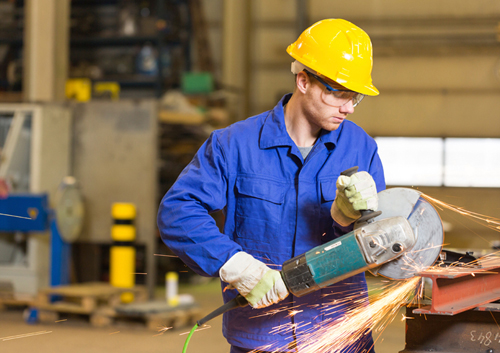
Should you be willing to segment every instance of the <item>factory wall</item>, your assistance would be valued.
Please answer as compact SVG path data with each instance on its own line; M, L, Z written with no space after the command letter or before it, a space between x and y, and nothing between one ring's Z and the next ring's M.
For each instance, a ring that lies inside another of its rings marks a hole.
M126 100L117 105L113 102L92 102L73 105L73 173L80 182L86 205L86 214L83 233L80 240L85 241L107 243L111 241L110 229L112 224L111 207L114 202L133 203L137 209L137 218L135 222L137 229L137 243L151 244L156 232L157 182L157 105L155 100L144 100L138 101Z

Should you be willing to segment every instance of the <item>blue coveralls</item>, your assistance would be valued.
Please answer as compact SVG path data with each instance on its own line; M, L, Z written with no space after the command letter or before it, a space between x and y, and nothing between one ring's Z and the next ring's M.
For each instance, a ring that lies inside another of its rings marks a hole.
M372 175L380 192L385 188L383 170L375 141L353 122L345 120L336 131L322 131L314 147L304 161L297 147L286 131L283 106L291 98L291 94L283 97L274 109L213 132L164 197L159 208L158 224L163 242L194 271L203 276L219 277L219 270L236 252L245 251L267 264L280 265L287 260L353 230L352 226L344 228L335 223L330 216L330 209L336 194L336 180L343 170L356 166ZM319 304L328 303L349 293L366 292L366 281L363 273L301 298L290 295L277 306L290 308L299 307L303 311L291 318L286 310L271 316L258 316L272 309L237 308L223 315L223 334L231 345L246 348L255 348L270 344L281 347L291 343L290 323L301 322L294 334L298 335L325 319ZM213 219L209 214L222 209L226 217L222 234ZM225 303L237 295L236 290L229 290L223 293ZM366 350L374 344L370 335L366 335ZM340 316L345 308L341 305L335 313ZM354 347L343 352L354 352ZM270 267L279 270L279 265Z

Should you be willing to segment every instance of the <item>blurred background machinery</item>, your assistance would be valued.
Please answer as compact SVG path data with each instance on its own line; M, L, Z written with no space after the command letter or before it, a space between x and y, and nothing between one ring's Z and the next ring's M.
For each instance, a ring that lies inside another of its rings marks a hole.
M107 1L99 1L78 0L71 1L68 21L69 51L68 78L90 78L93 82L110 81L117 82L121 87L122 93L131 97L148 96L160 96L165 89L179 85L181 72L190 71L190 18L187 0L162 1L158 0L140 1L125 0ZM19 92L23 85L23 45L25 41L23 34L26 10L24 1L2 1L0 5L1 26L0 31L0 86L4 91Z
M64 245L77 239L83 218L83 206L74 182L70 181L63 182L69 173L70 163L71 117L69 109L60 105L38 104L25 105L3 104L0 108L0 143L1 151L0 178L9 188L9 192L0 199L0 206L4 215L0 223L0 250L0 280L4 288L10 288L16 296L22 295L35 296L40 288L48 286L51 279L53 284L69 283L69 249ZM60 228L54 223L56 218L60 218ZM54 260L52 267L49 258ZM52 276L48 275L52 269Z

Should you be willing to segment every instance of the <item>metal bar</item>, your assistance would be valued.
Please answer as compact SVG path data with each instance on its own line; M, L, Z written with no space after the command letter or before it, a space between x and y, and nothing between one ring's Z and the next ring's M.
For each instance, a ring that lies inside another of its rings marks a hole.
M442 272L433 270L421 272L418 276L430 278L432 281L432 305L413 310L417 314L431 314L454 315L500 299L500 265L498 264L480 268L454 268L446 270Z

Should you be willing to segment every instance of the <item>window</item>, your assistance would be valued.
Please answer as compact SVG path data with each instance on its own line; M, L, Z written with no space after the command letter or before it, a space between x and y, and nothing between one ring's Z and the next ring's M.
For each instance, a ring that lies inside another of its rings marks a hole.
M443 139L439 138L428 138L378 137L376 140L379 150L379 154L383 164L387 185L401 185L442 186L443 164Z
M376 141L379 148L379 154L385 169L386 184L396 186L437 186L460 187L500 187L500 139L492 138L424 138L389 137L376 137Z
M444 185L452 187L500 187L500 139L484 138L448 138L443 140L445 141Z

